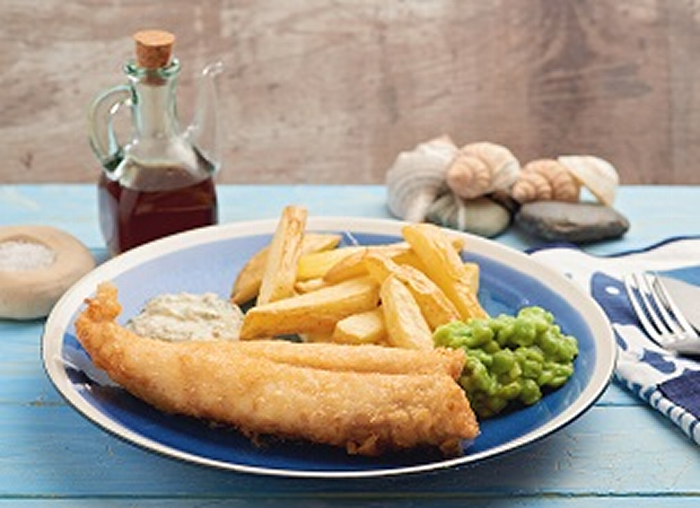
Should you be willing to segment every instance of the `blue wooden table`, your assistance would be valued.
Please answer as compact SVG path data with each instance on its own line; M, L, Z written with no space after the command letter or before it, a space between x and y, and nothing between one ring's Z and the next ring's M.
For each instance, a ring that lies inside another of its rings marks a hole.
M543 440L512 453L469 466L429 474L360 480L324 480L271 478L221 471L183 463L144 451L103 432L69 407L55 390L44 373L40 358L40 339L44 320L21 322L0 320L0 504L8 506L43 506L50 503L60 506L284 506L288 507L363 506L498 506L547 507L565 504L576 507L620 506L625 507L700 506L700 451L678 428L614 383L594 407L568 427ZM276 218L283 204L306 204L311 215L388 217L382 186L220 186L221 223L262 218ZM43 224L61 228L83 241L100 261L106 256L97 221L95 189L90 185L0 185L0 225ZM615 205L633 224L625 239L601 243L587 249L592 253L605 254L643 247L670 236L700 233L699 216L700 187L622 187ZM497 240L520 250L536 244L512 229Z

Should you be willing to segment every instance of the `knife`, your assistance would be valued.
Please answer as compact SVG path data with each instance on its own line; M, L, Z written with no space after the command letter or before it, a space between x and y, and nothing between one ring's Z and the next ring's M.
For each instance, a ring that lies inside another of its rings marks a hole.
M662 283L666 290L685 318L696 330L700 331L700 286L696 286L672 277L658 275L658 277Z

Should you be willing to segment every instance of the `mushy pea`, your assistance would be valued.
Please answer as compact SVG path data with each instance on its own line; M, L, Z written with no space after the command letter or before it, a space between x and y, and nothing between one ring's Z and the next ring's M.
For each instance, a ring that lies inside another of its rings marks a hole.
M486 319L473 319L468 322L455 322L439 327L433 335L435 345L454 348L462 348L466 353L466 363L459 381L466 393L476 414L482 418L494 416L510 405L531 405L541 399L543 390L559 388L568 380L574 371L573 363L578 353L577 340L572 336L563 334L551 313L540 307L533 306L521 309L516 316L503 315Z

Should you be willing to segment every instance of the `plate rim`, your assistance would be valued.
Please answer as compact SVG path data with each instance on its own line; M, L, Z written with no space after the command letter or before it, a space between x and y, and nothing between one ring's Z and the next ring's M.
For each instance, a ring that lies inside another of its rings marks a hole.
M587 412L603 394L612 380L618 353L612 328L599 304L572 281L523 252L493 240L445 228L448 233L464 238L467 242L464 250L488 257L522 273L521 263L538 266L538 281L550 290L565 297L566 301L582 318L595 342L595 364L590 381L582 390L575 401L554 418L518 437L489 449L471 454L415 465L362 470L289 469L242 464L205 457L164 444L142 435L108 417L86 401L74 388L68 377L62 356L63 336L75 312L82 304L88 287L95 288L97 283L128 271L141 263L175 251L203 244L254 235L272 234L278 222L276 218L231 223L201 228L170 236L141 246L106 261L82 277L62 295L47 318L41 340L43 366L52 384L73 409L98 427L128 443L170 458L223 470L269 476L307 478L363 478L393 476L441 470L479 462L512 451L541 440L568 425ZM400 228L408 223L396 220L345 216L323 216L308 218L307 230L349 232L400 236Z

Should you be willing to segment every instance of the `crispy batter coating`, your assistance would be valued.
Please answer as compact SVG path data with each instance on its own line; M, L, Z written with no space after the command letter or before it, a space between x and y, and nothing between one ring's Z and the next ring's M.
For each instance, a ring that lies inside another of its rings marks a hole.
M301 344L279 340L257 340L236 342L238 351L254 356L263 357L273 361L303 367L334 371L347 371L359 373L408 374L446 374L456 379L461 375L465 360L464 350L439 348L421 352L415 350L392 348L373 344L353 345L320 342Z
M389 451L424 446L439 447L446 455L462 452L461 440L472 440L478 433L478 424L463 391L453 378L455 358L446 362L449 354L437 352L432 369L417 368L421 373L409 372L410 358L404 357L404 369L388 370L379 346L339 346L333 345L289 344L276 341L254 342L198 342L170 343L138 336L121 327L115 320L121 311L115 286L104 283L76 321L77 337L96 365L132 394L162 410L230 424L251 437L271 434L282 438L301 439L342 447L352 454L375 455ZM416 352L424 365L429 363L425 352ZM378 371L368 371L365 362L374 363ZM403 355L397 350L388 350L393 354Z

